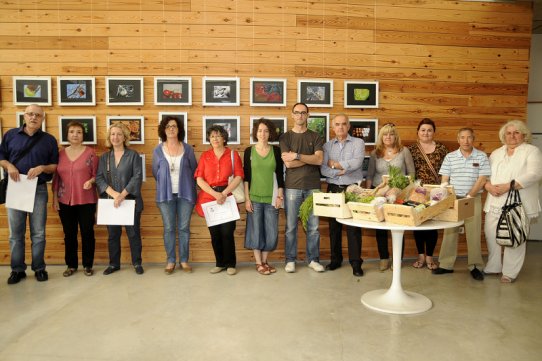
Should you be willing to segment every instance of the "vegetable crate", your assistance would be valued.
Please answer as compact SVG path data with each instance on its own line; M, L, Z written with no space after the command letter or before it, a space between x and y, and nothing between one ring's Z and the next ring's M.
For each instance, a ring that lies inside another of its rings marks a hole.
M351 218L352 216L350 209L345 202L345 193L332 193L314 192L313 195L313 211L314 215L318 216L338 218Z
M411 226L417 226L428 220L434 218L445 211L454 206L454 203L456 199L455 193L452 187L448 187L448 196L441 201L431 206L425 208L419 211L413 207L409 206L394 204L384 204L384 211L385 221L387 222Z
M353 219L357 219L378 222L382 222L385 220L383 207L382 205L378 206L367 203L355 202L348 202L347 204L349 207L352 214Z
M448 209L437 215L434 219L444 221L457 222L474 216L474 206L475 198L456 198L452 206ZM425 185L430 190L439 186L431 185Z

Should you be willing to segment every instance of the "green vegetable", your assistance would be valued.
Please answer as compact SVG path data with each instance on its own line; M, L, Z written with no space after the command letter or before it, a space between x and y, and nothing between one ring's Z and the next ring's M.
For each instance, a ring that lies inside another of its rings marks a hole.
M388 184L390 188L394 188L403 189L407 187L410 183L410 179L409 177L402 174L401 168L390 165L388 173L389 173L389 177Z
M301 221L303 227L306 232L307 228L307 225L309 218L313 213L313 196L311 193L311 195L307 197L301 205L299 209L299 217Z
M346 203L351 202L369 203L376 197L372 196L362 196L355 193L347 192L345 192L345 201Z

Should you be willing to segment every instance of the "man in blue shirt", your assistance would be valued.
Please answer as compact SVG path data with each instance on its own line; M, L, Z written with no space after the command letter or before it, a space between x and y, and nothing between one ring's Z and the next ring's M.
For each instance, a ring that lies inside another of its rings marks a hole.
M21 174L26 174L28 179L38 178L34 204L33 212L28 212L7 208L10 236L11 264L12 271L8 279L8 284L15 284L26 277L25 250L26 218L29 218L31 238L32 260L31 268L35 273L36 279L41 282L49 280L44 259L45 243L45 229L47 213L48 192L46 182L51 180L58 163L58 147L56 139L51 135L41 130L44 114L43 109L37 105L29 105L25 110L24 117L25 123L22 127L11 129L4 135L0 148L0 164L12 181L19 182ZM32 144L27 153L19 157L28 144Z
M331 140L324 144L324 159L321 168L321 172L326 178L326 182L328 183L327 192L334 193L344 192L349 185L360 182L363 180L362 168L365 152L365 145L362 139L350 136L348 132L350 128L349 117L343 114L339 114L333 118L332 125L336 138ZM330 239L331 261L326 267L327 270L334 270L340 267L343 259L342 252L342 224L338 223L335 218L328 217ZM348 245L349 260L353 270L353 274L358 277L363 276L363 272L361 268L362 261L361 256L361 228L358 227L346 226Z
M442 176L442 182L449 182L454 188L457 196L473 198L474 202L474 216L464 220L468 251L468 265L471 275L476 280L481 281L485 278L480 270L484 265L481 253L481 231L482 215L481 196L487 177L491 175L491 171L487 155L473 147L474 138L474 131L470 128L462 128L458 132L459 149L447 154L439 172ZM432 272L437 275L448 273L452 273L457 254L457 246L459 227L445 230L439 256L439 267Z

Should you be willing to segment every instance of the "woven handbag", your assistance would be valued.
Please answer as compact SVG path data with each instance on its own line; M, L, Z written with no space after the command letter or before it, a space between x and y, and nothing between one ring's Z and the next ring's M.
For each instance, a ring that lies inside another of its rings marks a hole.
M501 215L497 224L496 235L496 242L500 245L515 248L527 241L530 228L530 222L527 216L520 197L519 191L513 187L515 182L516 181L512 180L506 201L502 209Z

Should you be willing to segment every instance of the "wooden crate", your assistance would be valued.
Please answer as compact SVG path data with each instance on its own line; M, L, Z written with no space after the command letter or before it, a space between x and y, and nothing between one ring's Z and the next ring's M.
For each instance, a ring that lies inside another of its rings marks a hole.
M314 215L318 216L338 218L351 218L352 216L350 209L345 202L345 193L329 193L317 192L313 194L313 211Z
M348 202L347 204L349 207L352 214L352 218L355 219L365 220L379 222L383 222L385 218L384 215L384 211L382 205L378 206L376 205L372 205L368 203L354 202Z
M456 198L455 193L452 188L448 188L449 195L443 200L432 206L430 206L420 211L415 210L414 207L395 204L384 204L384 211L385 221L387 222L412 226L417 226L430 219L435 218L435 217L453 206Z
M474 206L475 198L456 198L453 204L453 206L434 217L437 220L455 222L469 218L474 216ZM432 185L425 185L430 189L435 188L440 186Z

